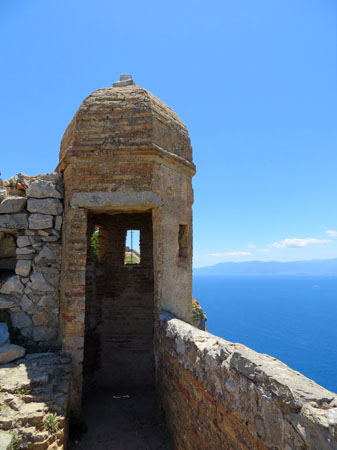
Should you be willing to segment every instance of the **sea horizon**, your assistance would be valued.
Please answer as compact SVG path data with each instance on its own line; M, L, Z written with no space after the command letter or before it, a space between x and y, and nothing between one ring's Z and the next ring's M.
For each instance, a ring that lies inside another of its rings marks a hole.
M277 358L292 368L331 391L337 392L337 354L336 350L337 334L336 320L337 314L337 277L331 275L199 275L193 274L193 295L205 311L208 319L206 325L209 332L226 340L243 344L260 353L265 353Z

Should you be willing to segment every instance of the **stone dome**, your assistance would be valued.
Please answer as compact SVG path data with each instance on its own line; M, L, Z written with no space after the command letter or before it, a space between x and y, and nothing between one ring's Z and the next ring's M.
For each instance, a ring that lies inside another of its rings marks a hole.
M61 143L59 167L67 165L67 156L75 151L78 156L82 152L91 152L95 150L105 151L109 153L117 152L157 151L174 157L182 162L192 163L192 150L187 128L174 111L153 95L141 87L134 85L99 89L88 96L82 103L65 132Z

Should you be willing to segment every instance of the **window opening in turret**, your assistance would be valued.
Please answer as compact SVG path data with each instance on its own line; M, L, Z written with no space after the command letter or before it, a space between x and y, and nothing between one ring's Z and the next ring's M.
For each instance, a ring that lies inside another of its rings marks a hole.
M188 248L187 225L183 224L179 224L179 233L178 238L179 250L178 257L180 262L186 262L187 260L188 252Z
M124 264L140 264L141 259L140 250L140 230L127 230L126 237L125 245L125 249Z
M91 246L93 257L95 262L100 262L99 251L99 227L95 226L95 228L93 233L91 236Z

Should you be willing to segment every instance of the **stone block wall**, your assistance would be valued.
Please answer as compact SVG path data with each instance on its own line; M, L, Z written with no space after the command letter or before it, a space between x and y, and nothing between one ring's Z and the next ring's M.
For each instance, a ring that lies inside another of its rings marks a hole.
M277 450L333 450L337 449L337 395L328 391L269 355L259 354L241 344L230 343L207 332L201 331L182 321L162 313L158 332L157 351L157 381L159 397L165 412L175 450L219 449L232 450L272 449Z
M16 255L13 266L8 266L2 270L2 275L0 283L0 311L2 315L0 321L6 320L6 313L10 318L9 325L16 336L16 340L23 344L51 345L56 343L58 335L59 297L59 285L61 254L61 232L63 212L63 187L62 176L59 172L46 175L31 177L20 174L7 181L0 183L0 234L1 242L11 242L11 246L15 245ZM5 244L0 247L0 261L6 260L6 248L9 247Z

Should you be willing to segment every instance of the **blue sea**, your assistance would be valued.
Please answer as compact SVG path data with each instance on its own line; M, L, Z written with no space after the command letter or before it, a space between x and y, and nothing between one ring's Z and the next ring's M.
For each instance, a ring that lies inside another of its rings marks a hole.
M258 352L272 355L331 391L337 392L337 277L325 276L207 276L198 275L193 277L193 295L199 302L205 311L208 318L207 325L208 331L229 341L243 343Z

